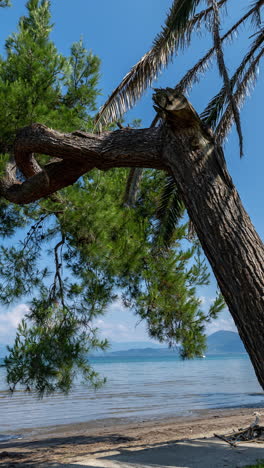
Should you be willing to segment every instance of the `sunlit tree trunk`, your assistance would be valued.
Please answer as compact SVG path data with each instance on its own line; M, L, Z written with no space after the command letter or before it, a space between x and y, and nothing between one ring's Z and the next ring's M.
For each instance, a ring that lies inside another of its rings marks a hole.
M213 141L213 136L199 125L196 114L192 115L193 109L189 106L189 117L186 113L186 107L177 111L177 101L175 111L171 102L167 107L171 108L164 115L166 123L163 130L164 138L163 157L167 162L183 197L188 213L195 227L199 239L213 270L224 298L237 327L240 336L250 357L260 384L264 389L264 246L243 206L230 176L227 171L222 151Z

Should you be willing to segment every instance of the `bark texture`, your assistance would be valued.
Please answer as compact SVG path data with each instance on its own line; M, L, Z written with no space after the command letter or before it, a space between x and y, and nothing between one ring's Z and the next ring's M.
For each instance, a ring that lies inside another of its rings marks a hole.
M222 151L215 143L213 136L202 124L194 109L184 96L177 96L173 90L167 89L158 91L154 97L156 108L164 120L163 127L139 130L125 129L99 135L91 135L80 132L73 134L62 134L37 124L24 129L18 134L14 150L16 164L28 179L22 183L16 180L13 169L8 168L6 176L0 183L0 194L11 202L22 204L34 201L74 182L83 174L95 167L102 170L107 170L114 167L148 167L166 170L173 174L206 255L212 267L223 295L236 324L240 335L252 361L259 382L264 389L264 272L263 268L264 254L264 247L241 203L239 196L228 173ZM34 158L33 152L47 154L56 159L52 161L43 168L39 167Z
M60 189L74 183L80 176L94 168L102 170L118 167L146 167L160 169L166 169L164 163L160 157L162 145L162 136L158 129L124 129L99 135L77 132L70 134L63 134L48 128L40 124L33 124L32 126L26 127L18 132L14 147L14 156L16 165L28 180L22 183L15 177L14 164L8 165L5 177L0 182L0 195L12 202L18 204L26 204L50 195ZM34 157L34 153L46 154L52 157L52 161L41 169Z
M205 253L211 265L223 295L235 322L240 336L249 354L259 381L264 389L264 267L264 246L243 206L239 196L228 173L222 151L214 142L213 137L202 125L194 110L185 98L179 99L167 91L162 96L157 95L155 99L157 104L161 103L162 112L166 122L163 128L164 136L163 157L170 168L180 190L189 214Z

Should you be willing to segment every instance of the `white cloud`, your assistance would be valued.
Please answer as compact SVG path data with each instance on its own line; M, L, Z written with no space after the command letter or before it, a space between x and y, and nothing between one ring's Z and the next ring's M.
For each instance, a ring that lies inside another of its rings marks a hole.
M220 314L218 318L214 320L206 326L206 334L209 335L216 332L221 330L232 331L237 332L237 329L232 317L228 311L226 307ZM209 311L210 306L214 303L215 299L215 297L209 296L200 296L199 298L201 302L201 306L202 310L207 311Z
M108 313L127 313L125 312L129 309L125 307L121 298L120 297L116 297L118 298L116 299L107 307Z
M122 322L114 323L106 317L106 319L98 319L93 323L99 330L100 336L114 342L142 341L151 341L147 334L144 322L143 322L138 325L135 324L136 320L134 316L134 322L129 321L129 323ZM231 316L226 318L224 317L214 320L206 326L206 334L209 335L217 331L224 330L233 331L237 332L237 330L233 320Z
M115 342L138 341L145 341L148 337L145 330L145 325L141 324L140 323L137 327L134 322L134 324L122 322L117 323L109 321L110 320L97 319L94 323L95 326L98 327L101 336Z
M0 343L9 344L13 340L18 325L22 319L29 310L29 307L25 304L20 304L12 309L6 312L0 311Z
M125 307L121 299L119 297L109 305L106 316L95 320L94 324L100 331L101 336L115 342L140 341L145 341L149 339L146 329L146 324L143 322L138 323L138 319L129 308Z
M215 297L205 296L200 296L199 299L200 301L202 306L208 306L208 308L214 303L215 299Z
M235 324L231 316L226 318L222 317L212 321L212 323L208 324L206 328L206 334L210 335L211 334L216 332L217 331L224 330L237 332L237 329Z
M124 307L121 299L117 298L108 308L108 313L102 318L95 320L94 324L100 331L101 336L115 342L140 341L151 341L146 330L146 325L144 321L138 324L138 319L128 308ZM232 318L227 309L221 312L219 319L214 320L206 326L206 334L209 335L219 330L237 331L236 327ZM200 296L201 306L206 312L209 308L213 301L214 303L215 297L209 296Z

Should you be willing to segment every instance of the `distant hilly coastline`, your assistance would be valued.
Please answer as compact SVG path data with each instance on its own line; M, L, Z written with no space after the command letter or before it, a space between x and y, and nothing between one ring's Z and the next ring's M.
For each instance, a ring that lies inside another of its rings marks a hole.
M130 349L104 353L105 356L109 356L116 357L120 356L127 357L138 357L142 356L146 357L165 356L172 355L176 353L177 353L177 349L171 349L163 347L161 348L157 348L147 347L145 348L134 348Z
M155 345L147 343L138 343L141 346L137 346L137 343L131 343L115 343L113 346L114 351L109 351L103 354L104 356L115 357L121 356L128 357L138 357L143 356L147 357L164 356L168 356L177 353L177 349L170 349L161 345ZM206 355L219 354L228 354L232 353L235 354L246 353L244 346L237 332L221 330L208 336L207 341L207 346ZM115 349L117 344L119 349Z
M223 330L214 333L208 336L207 341L207 354L215 354L236 353L246 353L245 348L238 334L234 332L230 331L223 331Z
M146 342L129 342L125 343L112 343L112 350L105 353L101 353L93 354L93 357L105 356L114 357L154 357L171 356L177 354L177 349L170 349L164 345ZM207 349L205 353L206 355L225 354L234 354L247 353L237 332L222 330L212 334L207 337ZM7 353L6 346L0 344L0 359L4 357Z

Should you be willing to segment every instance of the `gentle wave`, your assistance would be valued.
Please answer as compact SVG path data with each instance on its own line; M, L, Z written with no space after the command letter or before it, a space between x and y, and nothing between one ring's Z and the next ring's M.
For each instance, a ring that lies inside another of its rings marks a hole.
M17 391L11 396L4 382L5 368L0 369L1 382L0 387L0 432L6 434L10 431L18 431L23 428L29 428L90 421L105 418L118 418L145 419L186 415L194 410L246 406L264 406L264 395L257 381L249 359L242 355L237 356L227 355L189 361L181 361L177 357L131 358L127 359L102 357L92 359L95 369L103 376L107 377L107 384L101 389L95 392L82 384L77 382L70 395L65 397L61 392L39 400L35 393L29 394L21 390Z

